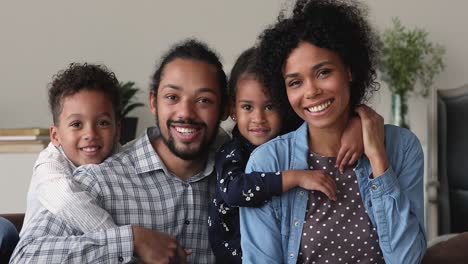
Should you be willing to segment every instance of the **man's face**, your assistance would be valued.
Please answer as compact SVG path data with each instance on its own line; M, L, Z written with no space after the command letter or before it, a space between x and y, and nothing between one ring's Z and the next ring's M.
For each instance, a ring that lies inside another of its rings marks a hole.
M191 59L182 59L178 58L165 65L158 89L157 95L151 93L150 98L151 109L156 118L157 125L159 126L162 140L172 153L178 157L185 160L192 160L200 158L209 148L210 143L213 141L220 123L220 89L215 67L205 62Z

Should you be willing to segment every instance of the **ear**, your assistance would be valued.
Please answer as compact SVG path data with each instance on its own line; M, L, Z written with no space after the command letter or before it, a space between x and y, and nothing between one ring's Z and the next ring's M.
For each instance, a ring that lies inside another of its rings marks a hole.
M58 133L58 129L55 125L51 125L49 129L50 133L50 137L51 141L56 147L60 146L60 138Z
M156 104L157 96L155 92L151 90L149 93L149 105L152 113L155 115L157 114L157 106Z
M234 106L233 105L230 109L230 115L231 119L235 122L237 122L236 110Z

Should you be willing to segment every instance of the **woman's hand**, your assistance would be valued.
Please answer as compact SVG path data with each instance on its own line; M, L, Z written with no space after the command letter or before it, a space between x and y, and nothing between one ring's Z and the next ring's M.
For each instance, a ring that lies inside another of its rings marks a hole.
M359 117L352 117L349 122L343 133L341 140L341 145L337 157L335 166L338 167L339 171L342 172L344 171L345 167L349 166L355 163L363 153L364 148L363 145L363 139L361 122Z
M384 141L384 120L382 116L381 116L372 109L364 104L356 108L356 110L361 120L364 148L364 152L370 161L373 173L374 178L379 176L385 172L389 166L388 157L385 150Z

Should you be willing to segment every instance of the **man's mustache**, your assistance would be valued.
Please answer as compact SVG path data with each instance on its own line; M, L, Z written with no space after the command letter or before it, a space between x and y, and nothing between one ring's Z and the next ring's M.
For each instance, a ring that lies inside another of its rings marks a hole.
M168 127L174 124L179 124L192 125L206 127L206 124L202 122L197 122L192 119L180 119L178 120L167 120L167 122L166 122Z

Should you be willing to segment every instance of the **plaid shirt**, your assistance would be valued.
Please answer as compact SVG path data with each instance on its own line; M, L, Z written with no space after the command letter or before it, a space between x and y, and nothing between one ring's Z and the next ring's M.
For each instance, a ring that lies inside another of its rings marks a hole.
M125 263L134 260L133 236L130 225L137 225L173 235L184 248L194 250L188 257L188 263L214 263L214 258L208 240L208 205L213 196L216 178L213 169L214 149L211 153L204 171L184 181L170 173L166 168L151 145L151 141L158 137L158 130L150 127L145 134L121 152L113 156L100 165L86 165L77 169L74 176L81 188L89 192L98 202L100 206L110 213L118 227L85 234L69 225L45 209L34 219L24 232L12 258L11 263L57 263L61 262L84 263ZM219 146L215 143L213 147Z

